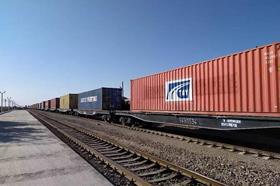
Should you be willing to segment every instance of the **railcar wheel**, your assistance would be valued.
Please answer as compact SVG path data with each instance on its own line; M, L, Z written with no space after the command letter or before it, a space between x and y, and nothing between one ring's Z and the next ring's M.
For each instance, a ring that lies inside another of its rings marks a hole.
M112 122L112 118L111 115L107 115L106 118L107 122L111 123Z
M101 119L103 119L101 120L107 122L106 115L102 115Z
M122 125L126 125L127 121L128 120L124 117L120 117L119 121L121 124Z

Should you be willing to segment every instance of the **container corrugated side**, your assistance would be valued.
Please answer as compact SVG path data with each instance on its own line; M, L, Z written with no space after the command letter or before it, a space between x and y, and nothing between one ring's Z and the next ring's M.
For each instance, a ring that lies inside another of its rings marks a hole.
M50 109L51 101L52 100L49 100L45 101L45 107L46 111L48 109Z
M45 101L41 102L42 106L41 109L45 109Z
M93 90L84 92L79 94L79 98L78 99L79 101L78 106L79 110L107 110L114 109L116 110L121 109L122 89L118 88L101 88Z
M77 109L78 95L79 94L66 94L68 95L61 96L60 99L59 104L60 102L60 109Z
M55 98L51 100L50 107L52 109L58 109L59 107L60 99L59 98Z
M109 110L111 109L116 110L120 110L122 106L122 89L120 88L102 88L102 109L105 110Z
M159 112L182 113L207 114L212 115L234 115L265 116L280 117L280 43L276 43L269 45L255 48L246 51L196 64L133 80L131 80L131 111L138 112Z
M78 96L78 109L81 110L102 110L102 90L101 88L99 89L93 90L80 93Z

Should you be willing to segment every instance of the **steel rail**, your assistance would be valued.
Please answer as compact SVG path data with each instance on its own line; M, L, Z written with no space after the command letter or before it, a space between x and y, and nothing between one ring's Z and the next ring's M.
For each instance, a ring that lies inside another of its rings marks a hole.
M132 148L125 145L121 145L117 142L113 142L103 139L98 135L87 129L80 127L74 126L76 127L74 127L70 125L49 117L40 113L38 113L42 116L60 124L68 127L85 134L106 142L107 143L122 149L131 153L132 153L149 160L157 164L162 166L187 177L195 180L206 185L224 185L223 183L195 172L176 165L156 157L149 154L141 151L137 149ZM105 156L101 153L90 147L79 140L59 129L55 126L49 122L43 120L63 134L68 134L64 136L66 136L73 141L81 146L82 146L88 151L89 151L102 159L111 166L111 163L115 169L119 170L118 172L126 176L128 175L128 179L135 182L138 185L142 185L151 184L147 182L144 183L142 178L138 177L133 177L134 173L130 171L129 170L125 171L126 169ZM42 120L42 118L39 119Z
M129 180L137 185L142 186L151 186L151 184L139 177L135 174L127 169L126 169L110 159L103 155L93 148L84 143L78 139L68 134L51 123L45 119L43 119L39 116L35 114L32 112L35 117L41 122L53 128L66 137L67 139L83 148L92 155L96 156L96 157L102 161L103 161L113 169L119 173L120 174L124 176Z
M237 153L241 155L251 155L257 157L259 157L265 160L280 160L280 153L276 153L259 149L247 147L225 143L214 141L202 139L199 138L186 136L175 134L154 130L143 128L133 126L133 127L122 125L115 123L110 123L102 121L96 120L96 121L112 125L114 126L142 132L162 136L168 137L181 140L181 141L185 141L189 143L195 143L200 145L207 146L213 148L217 148L226 150L230 152ZM87 120L91 120L93 119L83 118L79 118L82 119Z
M102 121L96 120L96 121L112 125L114 126L128 129L156 135L168 137L181 140L190 143L195 143L201 145L207 146L213 148L218 148L226 150L231 152L240 154L241 155L251 155L257 157L259 157L265 160L280 160L280 153L276 153L259 149L247 147L225 143L214 141L202 139L199 138L186 136L175 134L154 130L143 128L133 126L133 127L122 125L115 123L110 123ZM79 119L91 120L93 119L84 118L81 118Z
M189 143L194 143L210 147L224 149L232 152L236 152L243 155L253 155L257 157L260 157L265 160L274 159L280 160L280 154L267 151L261 150L245 147L223 143L218 142L214 141L206 140L193 137L188 137L180 135L174 134L158 131L136 127L132 127L116 124L111 124L117 127L125 128L131 130L147 133L153 134L156 135L163 136L175 139L179 139L179 140L188 142Z

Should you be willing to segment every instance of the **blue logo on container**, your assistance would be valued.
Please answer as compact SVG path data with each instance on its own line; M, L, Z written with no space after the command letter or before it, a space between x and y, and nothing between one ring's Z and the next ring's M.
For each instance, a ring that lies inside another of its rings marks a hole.
M192 98L192 89L191 78L187 79L182 79L171 81L166 82L166 101L184 101L191 100Z

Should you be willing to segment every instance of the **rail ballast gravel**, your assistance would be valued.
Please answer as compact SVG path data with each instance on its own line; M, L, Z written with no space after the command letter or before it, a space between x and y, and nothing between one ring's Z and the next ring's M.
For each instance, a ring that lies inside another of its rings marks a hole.
M77 144L90 153L103 161L115 170L137 185L223 185L222 183L207 177L165 161L138 150L129 148L126 146L113 142L108 141L101 138L92 131L79 127L66 124L37 112L36 113L32 112L33 115L45 123L54 128L73 142Z

